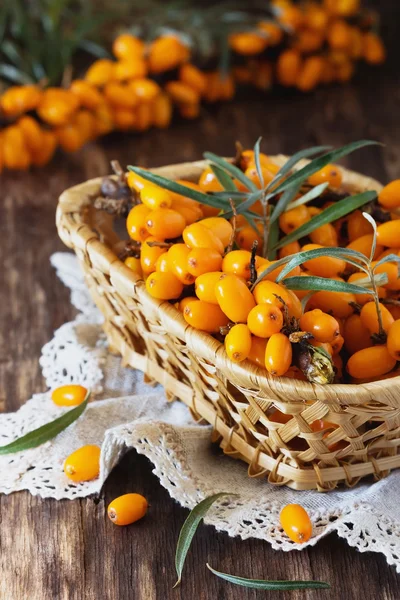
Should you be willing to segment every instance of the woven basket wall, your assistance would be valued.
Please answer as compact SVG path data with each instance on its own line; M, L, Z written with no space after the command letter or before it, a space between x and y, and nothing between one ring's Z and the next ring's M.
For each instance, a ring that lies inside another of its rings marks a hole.
M57 213L57 225L60 237L66 245L74 250L82 266L91 295L105 318L104 327L111 350L121 354L124 364L143 371L149 382L156 381L164 386L169 399L178 398L190 408L196 418L208 421L214 428L213 440L219 440L224 452L249 463L248 474L252 477L265 477L270 483L289 486L297 490L314 489L327 492L342 483L352 487L363 477L371 475L378 480L400 465L400 377L362 385L339 384L322 386L286 378L276 378L249 362L234 364L226 356L223 345L208 335L189 326L172 304L149 297L144 282L117 258L122 242L113 229L113 217L92 208L90 198L99 193L101 181L98 177L64 192L60 198ZM165 167L153 171L172 179L197 180L206 163L201 161ZM345 191L361 191L381 188L377 182L342 168ZM313 432L312 423L320 418L339 426L328 434L322 431ZM270 420L268 415L276 408L293 417L284 425ZM272 160L281 166L288 158L277 155Z

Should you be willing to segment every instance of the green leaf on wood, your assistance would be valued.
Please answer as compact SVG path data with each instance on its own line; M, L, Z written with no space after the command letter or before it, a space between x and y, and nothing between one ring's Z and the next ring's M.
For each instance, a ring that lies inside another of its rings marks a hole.
M215 570L207 562L207 568L215 575L231 583L248 588L262 590L269 590L273 591L286 590L311 589L330 589L330 585L328 583L319 581L290 581L280 580L282 581L249 579L232 575Z
M44 443L52 439L65 429L77 419L79 418L86 408L89 400L90 393L89 391L85 399L82 403L53 421L42 426L28 433L5 446L0 446L0 455L8 454L22 451L39 446Z

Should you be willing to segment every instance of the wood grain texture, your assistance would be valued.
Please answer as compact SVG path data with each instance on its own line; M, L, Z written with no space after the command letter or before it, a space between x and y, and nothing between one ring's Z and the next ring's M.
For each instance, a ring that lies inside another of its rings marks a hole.
M398 578L380 554L359 554L333 534L313 548L288 554L273 551L268 544L255 540L232 539L210 527L201 526L187 560L182 586L174 591L174 553L178 533L187 513L170 498L151 471L151 464L144 458L131 451L112 474L105 487L105 498L96 506L92 500L60 501L44 500L22 493L0 497L0 600L188 600L255 600L259 598L342 600L396 600L399 596ZM319 90L314 96L280 93L248 99L244 95L233 103L205 110L202 120L191 123L177 123L167 132L152 131L140 136L112 136L69 157L60 154L47 168L26 174L3 174L0 178L0 258L1 262L0 313L0 410L14 411L33 393L45 389L38 362L42 345L51 338L53 330L73 316L67 291L57 279L49 263L51 252L64 249L56 234L53 215L57 197L66 187L107 172L109 159L117 157L123 165L134 163L149 166L198 159L205 148L224 155L232 153L234 141L239 138L245 147L252 145L259 135L263 135L265 151L290 153L308 145L323 143L339 145L361 138L374 138L386 146L362 150L347 159L346 165L383 181L400 176L400 85L397 69L399 5L397 0L378 3L383 11L387 34L395 59L381 72L360 76L352 85ZM267 578L322 579L331 582L332 590L285 593L259 592L235 587L219 580L206 570L205 562L220 570L250 577ZM115 496L128 491L138 491L148 497L151 507L147 518L130 528L113 527L105 515L105 507Z

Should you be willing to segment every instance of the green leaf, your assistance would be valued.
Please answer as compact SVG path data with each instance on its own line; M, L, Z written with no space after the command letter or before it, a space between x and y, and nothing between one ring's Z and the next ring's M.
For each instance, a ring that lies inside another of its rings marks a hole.
M323 225L339 219L360 207L370 202L375 199L377 195L375 191L368 191L356 195L347 197L328 207L279 241L276 247L278 249L290 243L308 235L310 233Z
M193 538L201 521L208 511L211 506L220 498L224 496L235 496L235 494L231 494L227 492L221 492L206 498L194 507L185 521L180 532L177 545L175 559L175 564L178 580L175 585L176 587L180 582L185 560Z
M294 290L317 291L343 292L357 294L366 294L373 295L373 291L363 287L354 284L327 278L312 276L297 276L286 278L282 283L289 289Z
M261 198L263 194L263 190L259 190L248 195L246 200L241 203L236 204L236 210L237 214L246 214L251 207L255 204L255 202ZM232 210L226 212L223 216L226 218L230 218L233 215ZM257 214L252 212L252 217L258 217Z
M31 77L15 67L11 65L5 64L0 64L0 75L9 80L15 83L22 84L30 84L34 82Z
M227 172L234 178L238 179L245 187L251 191L258 191L259 188L237 167L231 163L213 153L209 152L205 152L203 155L205 159L217 165L223 169Z
M332 147L330 146L317 146L315 147L307 148L297 152L290 157L287 161L280 169L268 186L268 189L270 189L288 173L300 160L310 158L315 155L328 150Z
M360 262L368 264L368 259L361 253L350 249L331 247L324 247L300 252L292 256L286 257L290 259L277 278L277 282L283 279L291 270L309 260L322 257L330 257L342 259L356 267L360 270L364 270L368 274L368 269L359 264Z
M0 446L0 455L3 455L18 452L39 446L44 443L52 439L65 429L77 419L79 418L86 408L90 396L90 392L88 392L85 399L82 403L53 421L38 428L17 439L5 446Z
M272 590L276 591L281 590L316 589L330 589L330 585L328 583L319 581L283 581L249 579L232 575L214 570L207 562L207 568L215 575L231 583L248 588L262 590Z
M287 207L297 195L301 187L299 183L299 185L288 188L280 197L274 208L270 219L270 223L274 223L279 217L285 211Z
M275 247L278 242L280 233L278 220L269 225L268 247L267 254L267 258L270 260L275 260L277 252Z
M388 277L386 273L381 273L374 276L374 281L377 286L381 286L387 284L388 282ZM372 282L370 276L363 278L357 280L357 285L368 288L372 288Z
M237 188L234 183L231 177L222 169L218 165L211 164L210 166L212 170L216 176L219 182L227 192L236 192Z
M148 181L170 191L184 196L190 198L203 204L217 208L224 209L229 208L229 203L225 200L219 199L215 194L211 195L200 192L177 182L138 167L128 166L128 170L129 170L139 175Z
M371 215L366 212L361 213L365 219L371 224L373 231L373 239L371 247L370 256L370 261L372 261L376 251L377 239L377 226L375 221Z
M286 207L286 211L292 210L297 207L305 204L319 197L325 191L329 184L326 182L312 188L306 193L296 200L294 201Z
M375 264L373 268L373 272L375 272L376 268L383 264L392 262L396 262L400 270L400 258L398 255L394 254L389 254L381 259Z
M367 140L363 140L354 142L340 148L327 153L320 157L313 160L305 166L291 175L276 188L273 192L273 194L279 193L292 186L301 182L302 183L310 176L318 171L325 166L340 159L356 150L366 146L379 144L378 142Z
M253 149L254 153L255 163L257 172L261 185L262 188L264 188L264 179L261 166L260 159L260 146L262 138L260 137L259 137L255 144Z

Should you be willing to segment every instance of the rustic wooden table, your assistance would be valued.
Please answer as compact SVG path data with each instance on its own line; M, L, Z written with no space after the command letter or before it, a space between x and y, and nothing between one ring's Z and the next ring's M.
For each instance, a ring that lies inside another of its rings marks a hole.
M201 526L188 557L183 585L174 591L174 551L179 529L188 513L172 500L152 473L151 464L144 458L131 451L112 474L105 487L105 498L97 505L90 499L71 501L42 500L25 493L0 497L0 600L104 600L207 599L306 598L368 600L394 600L400 597L395 570L387 565L382 555L371 553L360 554L333 534L313 548L288 554L273 551L268 544L260 541L232 539L210 527ZM54 214L57 198L62 190L85 179L107 172L110 158L118 158L124 166L130 162L150 166L199 158L205 149L226 155L232 153L234 141L238 138L247 148L262 134L266 152L291 152L308 145L327 143L337 146L360 138L373 138L386 146L362 150L349 158L347 164L383 181L400 176L400 87L394 61L384 70L347 86L319 90L315 95L276 94L249 100L245 98L205 112L203 119L192 123L178 123L166 132L153 131L140 136L112 137L69 157L59 155L47 168L25 174L3 174L0 179L0 251L2 270L0 319L0 410L15 411L33 393L45 389L38 362L42 345L50 339L54 330L74 315L67 292L48 263L52 252L64 249L54 227ZM250 577L320 579L331 582L331 591L279 593L258 592L235 587L216 578L205 569L206 561L222 570ZM112 527L104 513L107 503L115 496L131 490L141 492L150 500L151 510L147 518L132 528ZM387 16L399 20L398 3L394 1L385 3ZM389 26L394 48L397 33Z

